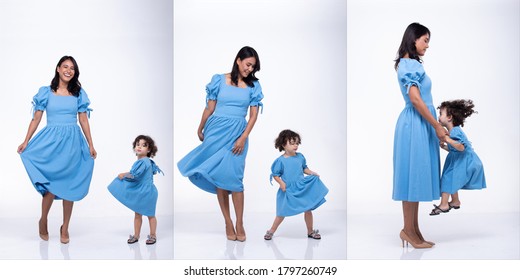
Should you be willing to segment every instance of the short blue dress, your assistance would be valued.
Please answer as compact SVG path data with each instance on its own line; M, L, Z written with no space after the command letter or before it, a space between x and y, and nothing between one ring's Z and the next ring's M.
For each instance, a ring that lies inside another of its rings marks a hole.
M42 196L49 192L55 195L55 199L62 199L70 201L78 201L87 196L93 172L94 160L91 156L88 145L77 122L78 113L86 112L89 116L91 109L89 108L90 102L85 90L81 89L78 97L72 96L59 96L53 93L49 85L40 88L38 92L33 99L33 111L47 111L47 125L42 129L31 139L26 148L21 154L22 161L33 185Z
M181 174L189 179L194 184L205 191L216 194L218 188L234 192L242 192L245 163L248 147L248 141L246 141L243 152L239 155L233 154L232 149L235 142L243 133L247 125L245 117L250 106L263 106L261 102L263 98L262 90L259 82L255 81L253 87L242 88L226 84L225 74L217 74L212 77L211 81L206 87L206 100L216 100L216 107L214 112L207 120L203 129L204 137L202 144L197 147L180 160L177 165Z
M155 163L154 161L147 157L145 157L136 161L133 165L130 171L130 175L126 176L122 179L116 177L108 187L108 189L113 196L124 205L133 211L142 215L151 217L155 215L158 193L157 189L153 182L153 175L159 173L163 173Z
M296 153L296 155L291 157L279 156L273 163L271 169L272 174L270 175L271 185L274 176L280 177L286 184L286 191L278 190L276 204L276 215L282 217L291 216L299 214L307 211L314 210L326 202L325 197L329 190L322 182L318 176L311 175L305 176L303 172L307 167L306 160L304 156L300 153Z
M455 126L450 132L450 138L464 145L464 151L458 151L452 146L448 144L449 151L444 164L441 180L441 192L452 194L456 193L459 189L478 190L486 188L486 183L483 165L480 159L474 151L470 142L465 134L459 126Z
M411 86L418 87L422 100L427 106L433 117L437 118L431 94L431 80L426 74L421 63L414 59L401 58L398 67L397 74L401 92L405 102L405 107L400 114L395 128L393 158L393 193L392 198L397 201L404 201L415 202L436 200L440 198L440 161L439 142L434 129L420 114L414 107L410 101L409 92Z

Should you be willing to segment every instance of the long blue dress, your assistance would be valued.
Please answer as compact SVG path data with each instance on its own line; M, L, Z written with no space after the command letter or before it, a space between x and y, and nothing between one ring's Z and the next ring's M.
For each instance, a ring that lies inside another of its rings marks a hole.
M414 59L401 58L398 67L397 76L403 98L405 102L405 106L398 119L395 130L394 139L393 164L394 168L393 179L393 199L399 201L419 202L436 200L440 198L440 163L439 142L434 129L420 114L414 107L410 101L409 90L411 86L417 86L423 101L427 106L433 117L436 118L436 111L432 101L431 88L432 84L430 79L426 74L421 63Z
M474 151L470 142L465 134L459 126L455 126L450 132L450 138L464 145L464 151L459 151L450 145L448 144L449 153L446 158L443 169L441 180L441 191L451 194L455 193L460 189L470 189L470 190L486 188L486 183L483 165L480 159Z
M85 111L88 115L91 110L88 106L90 102L85 91L81 89L78 97L72 96L59 96L53 93L49 85L40 88L38 92L33 99L33 111L47 111L47 125L42 129L31 139L26 148L21 154L22 161L33 185L42 196L49 192L55 195L55 199L62 199L70 201L79 201L87 195L93 173L94 161L90 154L88 145L77 122L77 114Z
M203 190L216 194L216 187L233 192L242 192L245 163L248 147L248 141L246 141L243 152L239 155L232 154L232 149L235 142L242 134L248 124L245 118L250 106L262 106L261 101L263 97L262 90L259 82L255 81L253 87L241 88L226 84L225 74L217 74L212 77L211 81L206 87L206 100L217 100L215 110L207 120L203 129L204 139L202 143L179 161L177 165L181 174L189 178L191 182Z
M130 171L130 175L120 179L117 176L108 187L108 189L115 198L134 212L150 217L155 215L158 193L157 189L153 181L153 175L162 172L152 159L145 157L136 161L133 165Z
M311 175L305 176L303 172L307 167L306 160L304 156L300 153L296 153L296 155L291 157L279 156L273 163L271 169L271 184L273 176L280 177L286 184L286 191L278 190L276 204L276 215L282 217L296 215L310 210L314 210L326 202L325 197L329 190L322 182L318 176Z

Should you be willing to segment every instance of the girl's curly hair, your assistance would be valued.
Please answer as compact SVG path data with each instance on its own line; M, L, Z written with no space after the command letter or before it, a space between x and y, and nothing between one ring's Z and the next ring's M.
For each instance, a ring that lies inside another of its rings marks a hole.
M456 99L458 100L446 101L442 102L438 109L446 108L447 116L452 116L452 121L454 126L459 126L463 127L465 119L478 111L473 110L474 105L472 100Z
M275 141L275 148L279 150L279 151L283 151L284 150L284 146L287 142L292 140L297 142L297 144L301 144L301 138L299 134L293 131L287 129L282 131L281 131Z

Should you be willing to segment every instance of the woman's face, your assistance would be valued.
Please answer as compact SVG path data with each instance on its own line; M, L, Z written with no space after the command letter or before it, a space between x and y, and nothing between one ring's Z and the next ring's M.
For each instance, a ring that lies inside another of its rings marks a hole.
M67 59L68 60L63 61L60 66L58 66L56 71L58 72L61 81L69 83L68 82L74 77L75 73L75 68L73 63L71 60Z
M256 60L255 57L247 57L249 58L244 58L242 61L239 57L236 62L238 66L240 76L243 78L246 78L253 71L256 64Z
M426 34L422 36L415 41L415 45L417 53L420 56L424 56L426 51L429 46L429 42L430 38L429 39L429 34Z

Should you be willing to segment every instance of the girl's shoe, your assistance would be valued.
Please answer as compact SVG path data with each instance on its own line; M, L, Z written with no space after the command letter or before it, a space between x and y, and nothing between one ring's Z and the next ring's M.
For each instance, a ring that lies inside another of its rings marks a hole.
M433 216L434 215L438 215L442 213L448 213L450 211L451 207L448 207L448 209L443 209L438 206L434 204L434 209L432 209L431 213L429 215Z
M155 244L157 240L156 236L152 235L148 235L146 242L147 245L151 245Z
M448 204L450 209L460 209L460 205L459 205L455 206L457 205L452 205L450 201Z
M127 241L128 244L133 244L137 242L138 242L139 238L139 236L129 235L129 239Z
M269 231L268 230L264 236L264 239L267 240L271 240L274 234L275 233L273 233Z
M431 248L434 246L431 244L426 242L418 243L413 242L404 231L405 230L401 230L400 235L401 241L402 239L402 245L404 249L404 244L406 240L407 247L409 243L410 244L416 249L424 249Z
M317 239L321 239L321 235L319 234L319 230L313 230L312 232L308 234L308 238Z

